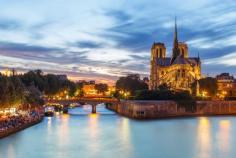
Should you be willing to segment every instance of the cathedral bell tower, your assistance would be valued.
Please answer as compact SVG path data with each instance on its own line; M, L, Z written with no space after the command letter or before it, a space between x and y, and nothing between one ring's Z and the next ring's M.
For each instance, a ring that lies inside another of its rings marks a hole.
M155 88L156 90L159 85L157 85L158 81L157 82L158 78L158 62L156 61L166 58L166 48L164 44L165 43L156 43L154 42L151 49L151 61L150 66L151 64L150 71L151 71L150 76L150 80L149 89L154 90Z

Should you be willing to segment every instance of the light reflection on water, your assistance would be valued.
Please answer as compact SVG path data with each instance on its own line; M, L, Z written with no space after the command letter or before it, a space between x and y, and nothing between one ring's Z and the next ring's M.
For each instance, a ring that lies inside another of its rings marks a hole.
M219 132L217 136L218 138L219 143L218 144L218 149L222 151L222 153L227 154L231 149L230 143L231 139L231 121L229 120L221 120L219 123ZM235 132L234 134L236 134Z
M96 157L96 156L99 151L99 137L100 131L98 125L99 114L90 114L88 115L89 123L89 131L88 136L89 134L89 138L88 140L91 151L92 155L90 156L95 157Z
M98 114L90 114L90 106L85 106L87 107L70 110L70 114L56 115L52 118L45 118L43 122L39 124L9 137L0 140L0 158L49 158L62 158L66 157L75 158L79 157L90 158L150 158L173 158L219 158L223 157L228 158L235 158L236 153L233 149L236 144L236 117L204 117L176 119L168 119L145 121L138 121L119 116L107 110L103 106L97 107Z
M212 145L211 134L211 125L209 119L206 117L202 117L200 118L199 118L197 134L197 142L196 142L198 146L197 145L199 152L198 150L199 155L196 157L203 158L211 158L211 149Z

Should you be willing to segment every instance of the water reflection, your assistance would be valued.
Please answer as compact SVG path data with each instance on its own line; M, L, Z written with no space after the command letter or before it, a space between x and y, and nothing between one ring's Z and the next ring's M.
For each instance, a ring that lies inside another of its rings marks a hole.
M211 158L212 143L211 136L211 124L208 118L206 117L200 117L198 122L197 133L197 146L198 152L196 152L200 155L197 155L197 158Z
M42 123L31 127L16 134L0 140L0 158L48 158L46 157L55 158L75 158L79 157L90 158L118 158L122 157L127 158L167 158L171 157L180 158L235 158L236 153L233 148L236 144L236 136L233 134L236 133L236 117L205 117L186 119L171 119L165 120L139 121L130 119L116 115L104 115L103 112L110 113L105 109L100 109L101 114L86 114L81 107L72 110L72 115L57 115L52 118L45 118Z
M221 120L219 123L219 132L217 136L218 140L218 149L224 153L228 153L230 150L230 143L231 137L230 139L231 133L230 135L231 127L231 122L228 120Z
M68 144L69 142L69 123L68 125L70 117L68 114L64 114L60 116L57 116L61 118L59 118L61 123L61 124L58 128L57 133L58 131L59 145L62 146L65 144Z
M121 145L124 149L125 150L121 152L125 152L126 155L129 155L129 157L133 157L130 155L132 152L132 147L133 147L131 143L130 123L130 119L126 118L122 118L122 119L119 125L119 130L117 131L120 139L121 141Z
M47 121L47 129L48 135L51 135L52 133L52 118L50 117L46 117Z
M7 158L15 158L15 155L14 146L11 144L8 145Z
M99 143L99 133L100 131L98 125L99 114L90 114L88 115L89 121L88 119L89 123L89 131L88 136L89 134L89 138L88 142L91 150L91 153L90 153L92 157L96 157L96 156L99 151L99 146L100 148Z

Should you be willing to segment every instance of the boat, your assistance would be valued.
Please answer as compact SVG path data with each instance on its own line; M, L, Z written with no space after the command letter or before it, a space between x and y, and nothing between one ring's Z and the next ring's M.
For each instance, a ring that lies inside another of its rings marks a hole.
M54 116L54 107L46 107L45 110L44 115L48 117L50 117Z
M68 108L63 108L63 113L66 114L68 113Z

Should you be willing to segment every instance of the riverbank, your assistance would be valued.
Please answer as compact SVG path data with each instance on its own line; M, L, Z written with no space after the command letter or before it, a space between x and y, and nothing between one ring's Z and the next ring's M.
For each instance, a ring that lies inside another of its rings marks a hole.
M35 121L33 121L31 122L16 128L8 130L4 132L0 132L0 139L1 139L8 136L16 133L30 127L39 123L43 120L43 117Z
M26 112L23 114L14 114L13 116L9 115L5 116L0 121L0 139L8 136L15 133L25 129L34 125L41 122L42 121L44 116L42 112L41 111L37 111L33 110L35 111Z
M132 101L128 101L122 100L119 104L107 105L107 108L116 112L121 115L131 118L138 119L147 119L164 118L185 117L207 116L226 115L236 115L236 101L197 101L196 104L196 109L194 112L190 112L185 109L186 108L180 107L178 106L176 102L172 101L146 101L140 100Z

